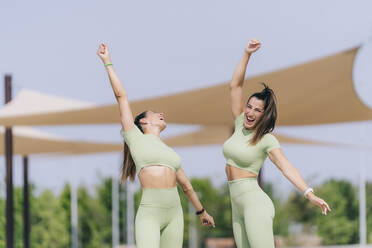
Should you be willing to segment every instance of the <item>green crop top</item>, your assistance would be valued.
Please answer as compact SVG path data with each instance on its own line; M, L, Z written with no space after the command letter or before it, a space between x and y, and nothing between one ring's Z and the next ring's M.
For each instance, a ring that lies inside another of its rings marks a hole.
M253 131L245 129L244 124L244 112L238 116L235 121L235 130L232 136L224 143L223 148L223 153L227 164L233 166L252 172L258 175L259 171L265 160L269 152L273 149L281 147L278 140L270 133L264 135L255 145L251 145L249 141L253 135Z
M133 128L127 131L121 131L121 133L130 150L133 159L136 167L136 172L139 173L142 168L152 165L157 165L166 166L176 171L181 167L181 159L179 155L171 148L166 145L158 136L151 134L143 134L135 124Z

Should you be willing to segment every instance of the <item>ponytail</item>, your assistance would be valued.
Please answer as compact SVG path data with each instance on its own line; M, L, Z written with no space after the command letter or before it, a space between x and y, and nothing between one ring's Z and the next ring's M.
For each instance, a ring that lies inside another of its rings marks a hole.
M135 180L136 170L135 164L131 155L129 147L124 140L124 157L122 167L122 171L121 182L125 182L128 178L132 181L134 181ZM141 119L146 117L146 115L147 111L140 113L136 118L135 117L134 123L142 133L144 133L140 121Z

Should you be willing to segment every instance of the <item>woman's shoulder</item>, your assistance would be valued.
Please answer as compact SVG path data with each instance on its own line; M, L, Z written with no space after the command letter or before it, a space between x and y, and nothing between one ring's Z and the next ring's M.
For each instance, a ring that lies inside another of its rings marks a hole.
M261 139L260 142L269 142L273 141L278 142L278 140L276 136L271 132L264 134Z

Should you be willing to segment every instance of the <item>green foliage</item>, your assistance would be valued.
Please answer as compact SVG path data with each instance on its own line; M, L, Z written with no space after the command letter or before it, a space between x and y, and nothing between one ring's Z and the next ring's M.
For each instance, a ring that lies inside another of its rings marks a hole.
M358 203L356 189L349 182L342 180L329 180L315 189L317 195L327 201L332 210L326 216L322 215L319 207L313 205L299 193L295 193L291 194L287 202L286 208L288 213L291 213L290 218L294 221L309 226L316 226L318 234L322 239L324 245L345 244L353 244L358 242L358 233L359 229L358 222L359 215L358 210Z
M296 191L291 194L290 195L284 208L288 212L290 213L290 217L289 215L290 220L297 222L302 223L313 225L317 223L315 218L316 212L317 209L311 204L309 204L309 201L301 194Z
M273 229L274 235L276 235L287 236L290 223L290 212L286 207L285 203L282 202L274 193L274 191L273 184L269 183L264 183L263 188L264 192L269 196L273 203L275 208L275 216L273 225Z
M126 195L125 186L124 184L119 186L119 196L120 194L119 201L119 227L123 230L119 232L119 239L120 243L126 243L127 241L126 233L127 227L127 222L126 213L127 209L126 202Z
M368 183L366 186L366 194L367 200L366 198L367 212L366 210L367 216L367 239L368 243L372 243L372 183Z
M66 231L70 234L71 234L71 187L69 184L65 184L64 188L63 189L59 198L59 203L61 207L61 211L65 212L64 213L65 219L63 222L64 227ZM68 247L71 247L72 243L71 238L71 236L69 236L68 243Z
M14 247L17 248L22 248L23 246L23 241L22 243L23 237L23 227L22 222L23 224L23 219L22 215L15 215L14 218L15 231L14 232L14 241L15 239ZM23 189L21 188L14 188L13 197L14 195L14 211L17 213L22 213L23 211Z
M190 220L193 219L196 221L197 231L200 244L203 247L202 241L209 237L232 237L231 213L230 200L228 193L228 189L226 185L222 187L218 188L213 187L209 178L195 178L190 180L192 184L195 191L198 195L200 200L205 208L208 212L213 217L215 221L216 227L214 228L203 226L201 224L199 217L195 216L193 210L190 217L189 213L189 209L188 211L189 203L184 193L179 189L182 204L184 212L185 223L184 242L184 247L187 247L188 243L189 233L189 228Z
M59 203L58 197L57 199L50 190L45 190L39 197L31 202L31 217L32 215L31 241L32 247L44 248L51 248L67 247L69 243L69 234L65 227L64 223L66 219L66 214ZM20 216L19 211L16 215Z
M322 215L318 208L317 211L317 218L316 218L319 236L323 238L323 244L327 245L336 244L350 244L357 243L359 239L359 224L358 220L359 216L357 196L356 190L349 182L342 180L330 180L316 189L317 194L321 197L325 199L330 206L332 210L327 216Z
M102 236L102 243L105 244L109 244L108 248L112 246L112 178L107 178L109 179L104 180L101 186L96 188L97 194L98 192L98 197L96 201L100 204L96 204L101 207L100 212L97 211L97 214L100 213L100 218L98 224L101 229L99 229L100 232Z
M322 238L324 245L345 244L358 243L359 222L357 192L356 188L347 181L339 180L329 180L315 189L317 194L328 202L333 210L326 216L322 216L319 208L310 204L301 194L292 193L286 201L280 200L274 193L272 184L264 184L264 190L274 202L276 213L274 221L274 234L283 236L287 236L289 227L292 222L301 223L305 227L310 227L317 231L318 235ZM33 186L30 190L31 220L31 247L50 248L71 247L71 227L70 202L71 198L70 185L66 184L61 193L57 196L48 190L44 190L40 195L35 195ZM89 192L85 186L78 187L78 204L79 246L84 247L111 247L112 237L111 238L112 180L109 178L104 180L95 188L95 192ZM194 211L189 215L189 203L184 193L178 188L184 213L185 224L184 241L184 247L188 246L189 224L192 219L196 220L197 231L201 247L203 247L203 239L210 237L232 237L231 216L231 209L228 188L226 184L217 188L213 186L208 178L195 178L191 180L194 189L198 194L203 205L209 213L213 216L216 223L216 228L202 226L198 217L194 215ZM15 224L15 247L23 247L23 221L22 216L23 212L23 192L21 187L14 187ZM121 193L120 202L120 239L122 243L126 240L125 233L126 223L125 188L119 187ZM372 183L368 183L367 188L367 222L368 242L372 243ZM0 197L0 226L5 226L5 200ZM135 208L137 211L141 197L141 190L135 194ZM5 247L5 230L0 233L0 247Z

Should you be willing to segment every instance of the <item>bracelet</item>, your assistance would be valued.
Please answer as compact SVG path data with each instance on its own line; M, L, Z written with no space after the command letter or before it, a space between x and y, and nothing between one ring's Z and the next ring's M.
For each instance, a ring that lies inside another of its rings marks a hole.
M196 212L196 215L198 215L202 214L205 210L203 207L202 210Z
M307 198L307 194L310 192L314 192L314 190L310 187L308 187L304 192L303 194L305 198Z
M111 63L107 63L103 65L106 67L110 65L114 65Z

